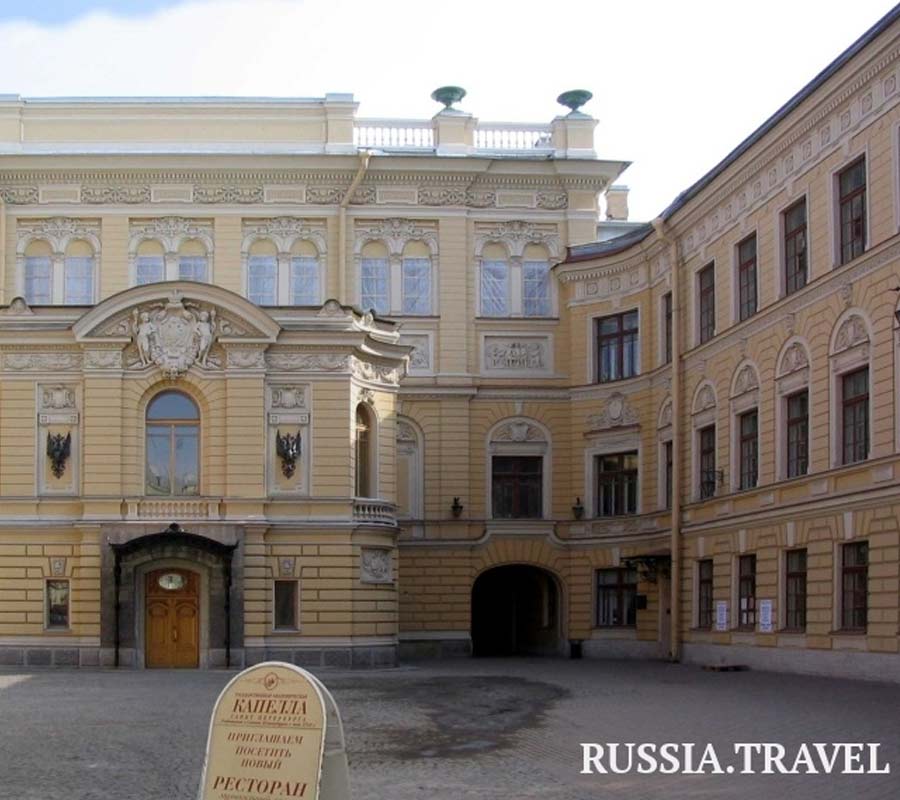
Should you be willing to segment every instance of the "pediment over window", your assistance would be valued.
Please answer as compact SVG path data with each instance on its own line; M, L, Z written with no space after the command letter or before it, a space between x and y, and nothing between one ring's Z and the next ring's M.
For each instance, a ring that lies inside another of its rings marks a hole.
M617 392L611 395L604 403L599 413L589 416L587 421L588 427L592 430L598 430L616 427L636 425L639 421L638 415L624 395Z
M516 443L539 442L546 442L545 432L538 426L526 420L511 420L496 427L491 436L491 442L511 442Z
M758 389L759 387L759 379L755 367L748 363L741 366L735 373L731 395L732 398L740 396Z
M779 379L786 376L807 368L809 365L809 357L806 348L798 341L793 341L784 351L779 361L777 376Z
M219 287L185 282L168 282L139 286L109 298L85 314L72 328L78 342L126 343L124 365L129 368L159 367L168 377L177 377L194 365L202 367L223 367L222 344L256 345L273 343L281 328L266 313L240 296ZM254 354L254 363L261 361L262 351Z
M717 402L715 391L711 383L707 382L699 387L695 395L692 407L692 414L698 414L702 412L716 407Z
M868 326L862 315L857 313L851 313L838 325L832 346L831 355L835 355L849 349L868 342L870 338Z

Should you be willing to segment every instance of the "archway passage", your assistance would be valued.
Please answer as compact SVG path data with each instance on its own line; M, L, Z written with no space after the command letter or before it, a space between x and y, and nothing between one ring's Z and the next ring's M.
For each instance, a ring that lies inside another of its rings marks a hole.
M556 655L561 653L560 593L556 578L547 571L530 565L510 565L490 569L478 577L472 590L472 632L473 652L474 656Z

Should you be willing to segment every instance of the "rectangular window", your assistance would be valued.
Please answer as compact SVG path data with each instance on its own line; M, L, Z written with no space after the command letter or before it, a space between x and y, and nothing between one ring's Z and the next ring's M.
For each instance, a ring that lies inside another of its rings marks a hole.
M785 561L786 571L786 610L785 621L786 629L800 631L805 630L806 624L807 568L807 549L787 550Z
M740 440L739 444L740 462L740 490L753 488L757 485L758 475L758 414L755 409L739 415L739 428Z
M46 581L46 628L70 628L70 581L57 579Z
M623 568L596 570L596 627L634 627L636 623L636 612L637 574L636 570Z
M298 630L297 607L297 590L298 582L294 580L274 580L274 628L284 630Z
M319 272L319 263L318 258L311 256L293 256L290 263L290 301L292 305L309 306L318 305L320 301Z
M840 244L840 264L845 264L863 253L866 245L866 228L865 224L866 210L866 173L865 157L859 159L841 172L838 177Z
M869 408L868 370L867 367L842 376L842 464L849 464L867 459L868 455L869 424L868 420Z
M543 478L542 474L543 458L539 456L492 456L492 513L494 518L541 518L543 513L542 498Z
M165 274L165 266L163 256L155 256L137 256L135 263L135 279L136 285L143 285L163 281Z
M738 274L739 296L739 319L743 321L757 312L757 239L755 233L738 244Z
M756 555L745 555L739 557L738 597L739 603L739 614L738 623L740 628L751 630L755 628L757 619L756 604Z
M841 617L841 628L845 630L865 630L867 624L868 554L868 542L856 542L842 545Z
M402 313L412 315L428 315L432 313L432 277L431 260L427 258L404 258L401 265L402 273Z
M637 310L596 319L596 329L598 360L597 369L597 378L600 383L619 380L636 376L638 369L638 350L639 344L638 313Z
M668 292L663 296L664 338L664 363L670 363L672 359L672 293Z
M364 310L371 310L380 314L389 314L391 309L390 302L390 267L388 259L378 258L364 258L361 262L361 305Z
M510 314L509 303L509 268L506 261L492 260L484 260L481 267L481 312L483 316L504 316Z
M713 587L713 559L704 559L699 561L697 570L698 578L698 628L712 629L714 618Z
M522 266L523 282L523 316L540 317L549 316L551 312L550 297L550 280L549 263L545 261L524 261Z
M714 262L702 269L698 274L699 335L701 344L711 339L715 333L715 283Z
M277 305L277 286L278 268L275 256L265 255L258 255L248 257L248 296L250 301L258 305Z
M808 390L803 390L786 398L787 420L786 436L787 440L787 478L805 475L808 469Z
M67 256L64 263L64 303L72 305L89 305L93 303L93 285L94 259L90 256Z
M666 509L671 509L673 500L673 441L668 441L664 443L665 455L665 487Z
M808 277L806 198L795 203L783 213L785 272L785 294L789 295L806 285Z
M179 279L188 281L207 282L208 278L207 270L208 260L206 256L180 256L178 264L179 270Z
M636 451L615 454L599 455L595 457L595 465L597 480L597 516L606 517L637 513L638 479L638 457Z
M51 304L52 300L52 266L50 257L26 257L24 265L24 286L25 300L31 305Z
M700 458L700 498L705 499L714 496L716 489L716 432L715 425L710 425L698 431Z

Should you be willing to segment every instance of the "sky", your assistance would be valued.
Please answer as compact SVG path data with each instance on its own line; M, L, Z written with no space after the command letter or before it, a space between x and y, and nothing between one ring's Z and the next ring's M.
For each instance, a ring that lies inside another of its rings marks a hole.
M574 88L589 89L595 97L582 109L599 120L595 143L599 157L633 162L619 182L630 186L630 219L647 220L657 215L677 194L699 178L894 5L884 0L855 0L851 4L812 0L753 0L746 2L695 0L455 0L439 4L432 0L165 0L0 0L0 93L37 96L234 95L321 97L327 92L351 92L360 103L359 116L428 118L438 110L429 93L445 83L463 86L469 93L459 106L484 121L549 121L564 110L554 100L561 91Z

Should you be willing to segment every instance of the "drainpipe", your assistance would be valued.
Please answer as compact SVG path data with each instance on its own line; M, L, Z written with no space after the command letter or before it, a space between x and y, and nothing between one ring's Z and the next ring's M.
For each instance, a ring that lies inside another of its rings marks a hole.
M347 304L346 251L346 210L354 193L365 175L371 155L368 151L359 151L360 162L355 177L340 203L339 210L339 241L338 245L339 261L339 301L343 304Z
M682 350L681 297L679 288L680 266L676 239L667 230L666 222L660 217L651 222L657 234L667 244L670 266L672 303L672 352L671 371L672 425L672 483L673 487L672 494L670 532L671 573L670 582L670 635L669 656L671 661L676 662L680 660L681 639L680 634L681 610L680 604L681 590L681 529L682 441L682 369L681 354Z

